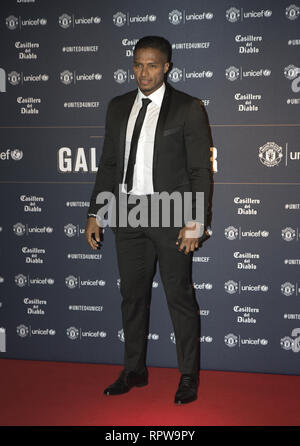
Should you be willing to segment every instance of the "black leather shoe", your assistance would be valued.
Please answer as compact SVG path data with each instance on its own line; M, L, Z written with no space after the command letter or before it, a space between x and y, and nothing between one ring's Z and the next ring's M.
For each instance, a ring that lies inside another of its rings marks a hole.
M129 371L129 372L124 369L121 373L118 379L104 390L104 395L117 395L121 394L126 393L134 386L138 387L142 387L148 385L148 370L146 369L144 373L140 374L136 373L137 372Z
M177 391L175 395L175 401L174 399L175 404L185 404L193 401L197 399L198 378L198 374L183 374L180 379L179 385Z

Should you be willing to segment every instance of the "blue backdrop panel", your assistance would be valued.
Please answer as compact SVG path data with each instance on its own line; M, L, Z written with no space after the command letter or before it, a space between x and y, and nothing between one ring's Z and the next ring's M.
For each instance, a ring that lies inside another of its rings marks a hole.
M123 364L124 335L122 330L120 284L114 236L110 229L105 230L103 247L97 253L90 249L83 237L87 210L103 143L106 108L109 100L136 87L132 70L132 51L137 40L144 35L155 34L165 36L173 46L173 66L168 79L171 86L200 98L206 106L213 138L212 163L214 173L211 228L212 236L193 256L193 282L201 316L201 369L299 374L300 329L299 182L300 73L299 58L300 34L300 4L289 1L184 1L172 0L147 2L116 0L110 2L86 1L5 0L1 4L0 31L0 98L1 106L0 135L0 204L2 210L0 224L0 358L7 358ZM154 278L148 348L148 365L177 367L175 339L158 267Z

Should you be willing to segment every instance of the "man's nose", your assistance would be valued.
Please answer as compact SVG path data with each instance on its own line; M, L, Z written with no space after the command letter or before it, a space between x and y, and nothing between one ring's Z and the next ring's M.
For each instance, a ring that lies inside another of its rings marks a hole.
M146 77L148 73L148 68L146 67L142 67L141 75L142 77Z

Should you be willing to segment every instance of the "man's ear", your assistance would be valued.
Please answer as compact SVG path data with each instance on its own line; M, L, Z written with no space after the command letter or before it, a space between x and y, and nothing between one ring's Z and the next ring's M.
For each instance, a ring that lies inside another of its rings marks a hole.
M168 72L166 71L168 71L170 67L170 63L168 62L167 61L164 65L164 74Z

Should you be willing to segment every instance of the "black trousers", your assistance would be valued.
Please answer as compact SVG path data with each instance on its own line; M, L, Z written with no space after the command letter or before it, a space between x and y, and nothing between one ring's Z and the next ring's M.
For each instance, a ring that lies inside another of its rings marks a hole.
M141 372L145 370L152 284L156 268L156 262L158 261L160 273L175 334L178 365L179 371L183 374L198 373L200 358L199 349L200 323L199 314L199 309L192 284L192 252L186 254L178 251L177 238L180 227L139 227L137 228L119 228L114 232L116 245L117 257L120 275L120 289L122 297L121 309L125 343L124 366L129 371Z

